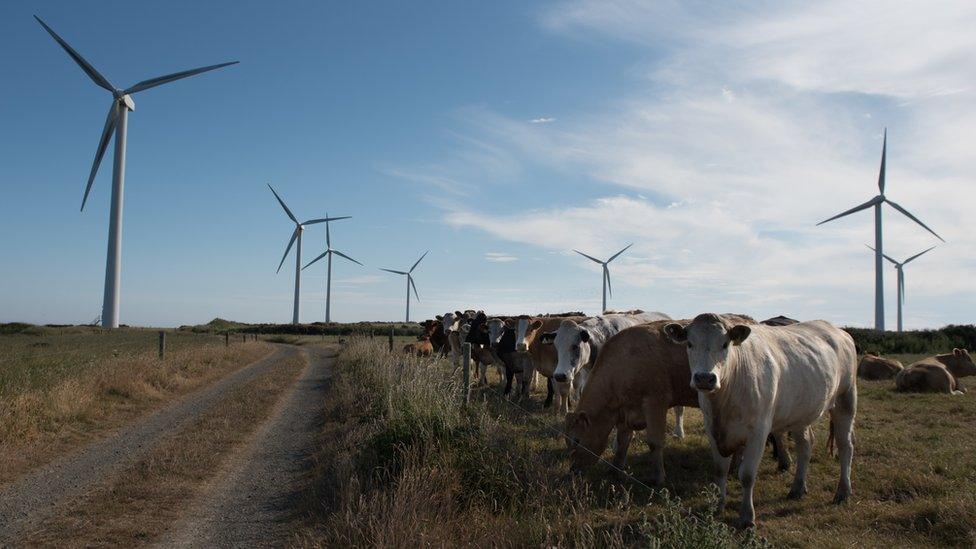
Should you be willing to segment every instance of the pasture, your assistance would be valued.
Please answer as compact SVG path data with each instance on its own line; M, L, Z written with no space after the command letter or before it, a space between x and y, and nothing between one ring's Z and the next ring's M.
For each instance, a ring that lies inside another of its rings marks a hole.
M500 396L494 374L491 387L474 389L469 406L460 406L460 382L447 361L392 357L378 341L353 339L338 360L316 480L307 499L318 524L309 527L302 537L306 545L529 545L727 547L753 545L840 547L845 546L970 546L976 543L976 436L976 395L897 394L891 381L859 381L860 397L857 416L852 501L838 507L830 503L839 473L838 460L826 454L827 420L816 423L816 440L809 478L809 494L801 501L786 500L791 474L778 473L767 449L756 487L757 528L754 534L731 529L740 496L738 482L732 479L725 513L713 519L709 512L715 494L709 488L713 467L698 410L686 410L686 439L670 439L665 452L666 490L653 490L641 483L648 478L646 447L636 436L628 460L629 477L601 464L575 480L568 475L568 451L559 433L564 421L541 407L543 395L538 389L529 400L516 404ZM918 357L899 356L906 364Z

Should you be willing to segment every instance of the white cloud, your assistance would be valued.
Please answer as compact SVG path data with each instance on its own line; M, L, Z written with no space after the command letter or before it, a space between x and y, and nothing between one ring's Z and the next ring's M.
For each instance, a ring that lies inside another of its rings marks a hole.
M546 124L551 123L556 121L556 118L548 117L542 117L540 118L535 118L531 120L530 119L530 123L535 124Z
M517 261L518 259L517 257L506 253L500 252L486 252L484 255L485 260L490 262L501 263L505 263Z

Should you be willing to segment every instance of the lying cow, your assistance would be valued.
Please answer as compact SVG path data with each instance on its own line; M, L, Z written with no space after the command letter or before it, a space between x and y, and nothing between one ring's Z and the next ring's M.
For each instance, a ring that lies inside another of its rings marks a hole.
M952 353L946 354L942 354L920 360L910 366L915 366L921 364L937 364L943 366L956 378L976 375L976 365L967 350L956 348Z
M861 358L858 364L857 373L858 377L869 380L874 380L891 379L904 369L903 365L899 361L882 357L868 353Z
M423 335L418 338L419 339L415 342L407 344L403 347L403 353L419 357L430 357L433 352L433 347L428 336Z
M570 319L563 319L556 331L544 333L541 337L541 343L555 346L557 357L557 363L552 377L555 382L570 386L573 395L578 401L580 393L585 385L590 369L596 361L600 350L607 340L622 330L633 326L661 320L670 320L669 316L660 312L645 313L641 311L636 311L631 314L609 314L589 318L580 322ZM565 398L560 400L562 407L558 412L565 413L569 412L569 399Z
M699 393L699 402L718 469L719 511L724 508L728 470L733 453L742 452L739 478L744 488L739 523L743 527L754 526L753 490L759 463L767 437L772 432L790 432L796 442L797 466L789 497L800 498L806 493L806 476L811 454L812 424L826 412L830 413L832 439L836 440L841 463L840 478L834 501L843 502L851 495L850 472L853 450L852 436L857 399L855 345L850 335L824 321L815 321L780 327L735 324L715 314L701 314L686 327L676 322L663 326L664 333L676 343L686 344L691 372L691 384Z

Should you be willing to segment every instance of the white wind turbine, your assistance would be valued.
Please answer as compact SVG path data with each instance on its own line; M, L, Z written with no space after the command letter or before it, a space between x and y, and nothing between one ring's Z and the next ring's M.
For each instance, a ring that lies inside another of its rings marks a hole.
M630 244L612 256L607 261L602 261L577 250L572 250L575 252L601 265L602 267L602 312L607 311L607 302L608 290L612 298L612 287L610 281L610 277L608 265L611 262L632 246L634 244Z
M419 295L417 292L416 287L413 281L412 274L414 270L429 252L429 249L418 259L408 271L401 271L381 268L381 270L395 274L405 275L407 280L406 307L406 322L409 322L410 302L410 291L412 286L414 294L419 302Z
M329 218L327 213L326 224L327 247L325 251L306 265L302 270L315 263L324 257L327 257L327 283L326 306L326 312L325 323L331 322L330 308L331 296L332 255L337 255L362 266L362 263L331 247L330 221L349 218L350 217Z
M886 254L882 256L894 265L897 273L897 328L898 332L903 332L903 306L905 295L904 266L919 257L935 248L933 246L901 262L895 260ZM871 246L867 246L869 249L874 250Z
M293 312L293 324L299 324L300 306L301 264L302 236L305 226L308 225L344 219L349 217L326 218L316 219L300 222L298 220L273 188L269 183L269 188L288 216L295 224L295 228L290 239L276 273L279 272L292 247L297 241L296 256L295 281Z
M886 139L886 130L885 128L882 156L878 184L880 194L864 203L823 221L817 224L818 226L828 222L874 206L875 226L875 246L871 249L875 250L875 329L884 330L883 268L882 215L881 205L886 203L913 221L944 242L945 240L908 211L885 196Z
M115 143L108 246L101 322L103 327L114 328L119 327L119 315L121 264L122 219L127 127L127 114L136 108L130 95L164 84L238 63L234 61L179 72L142 81L124 90L115 87L86 60L36 15L36 19L40 24L81 68L95 84L111 92L113 98L101 136L89 177L81 206L83 210L103 156L114 132Z

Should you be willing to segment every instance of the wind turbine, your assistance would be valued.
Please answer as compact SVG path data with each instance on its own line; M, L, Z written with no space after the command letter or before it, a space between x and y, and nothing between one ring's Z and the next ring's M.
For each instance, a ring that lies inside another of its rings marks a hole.
M301 264L302 234L306 225L314 224L342 219L346 219L348 217L334 218L325 218L309 220L304 222L299 222L298 220L270 184L268 186L288 216L295 224L295 228L290 239L276 273L280 272L281 268L291 249L297 240L296 256L295 285L293 312L293 324L299 324L300 302Z
M905 265L935 248L933 246L901 262L895 260L886 254L883 255L884 258L893 264L897 272L897 328L898 332L903 332L903 315L902 315L905 292L904 273L903 269ZM875 250L870 246L866 246L870 249Z
M395 274L405 275L407 280L406 307L406 322L409 322L410 302L410 289L413 288L413 292L419 302L419 295L417 292L416 287L413 281L412 274L414 270L429 252L429 249L418 259L408 271L401 271L381 268L381 270Z
M608 265L611 262L632 246L634 244L630 244L612 256L607 261L602 261L577 250L573 251L601 265L603 273L602 279L603 281L602 306L601 312L605 312L607 309L607 296L609 291L611 298L612 296L612 290Z
M327 213L326 224L327 250L307 264L302 270L315 263L324 257L327 257L327 263L328 267L327 274L326 316L324 321L327 323L331 322L330 312L331 290L332 258L333 254L337 255L362 266L362 263L331 247L330 227L329 222L337 220L351 218L349 216L333 218L329 218Z
M864 203L823 221L817 224L818 226L828 222L874 206L875 226L875 247L874 245L876 278L875 289L875 329L884 330L883 268L882 215L881 205L886 203L913 221L945 243L945 240L908 211L898 204L888 199L885 195L886 137L886 127L885 129L882 156L878 184L880 194Z
M167 83L238 63L234 61L179 72L142 81L124 90L115 87L86 60L36 15L36 19L40 24L81 68L95 84L111 92L113 96L90 173L81 206L82 212L86 203L101 161L114 132L115 144L108 245L102 314L101 321L103 327L114 328L119 327L119 314L121 263L122 219L127 125L128 111L134 111L135 105L130 95Z

